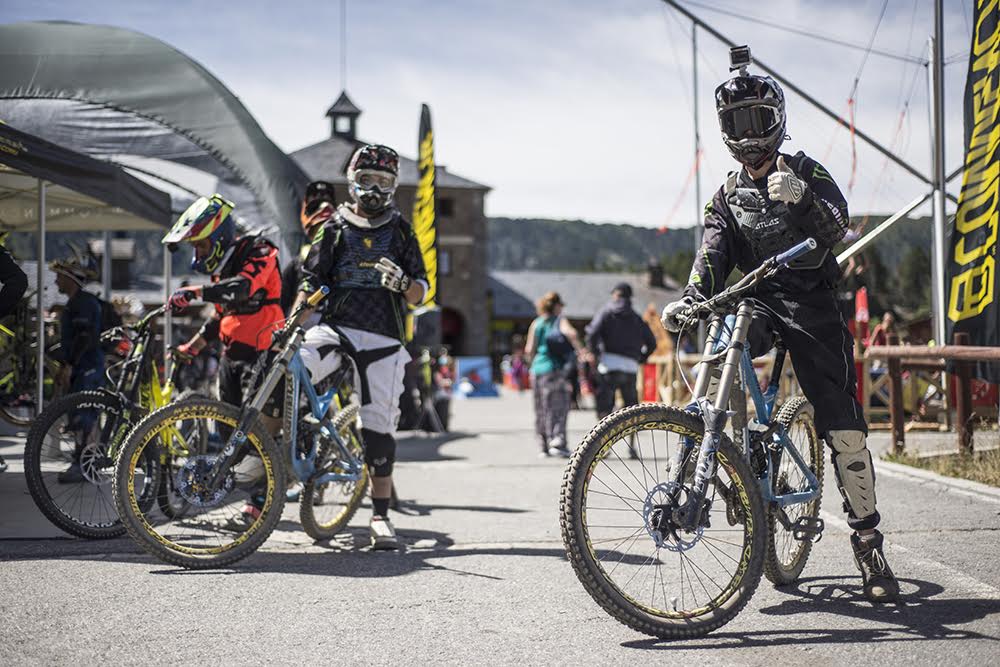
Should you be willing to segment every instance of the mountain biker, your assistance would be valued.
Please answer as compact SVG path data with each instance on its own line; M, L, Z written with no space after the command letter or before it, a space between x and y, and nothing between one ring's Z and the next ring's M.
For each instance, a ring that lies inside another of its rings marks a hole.
M200 197L183 213L161 242L174 252L182 242L193 247L191 267L195 272L209 276L210 282L203 285L181 287L172 294L168 302L172 309L181 310L197 299L215 304L215 312L192 338L176 348L183 355L197 356L211 341L221 340L222 354L218 371L220 400L239 407L252 395L253 388L246 386L258 357L270 348L274 331L280 327L283 317L280 305L281 277L278 261L278 248L268 240L256 235L238 236L232 213L234 205L215 193L211 198ZM264 406L260 416L262 422L273 435L279 430L281 407L277 390ZM241 516L250 524L258 518L265 501L263 494L254 491Z
M23 296L28 286L27 277L6 248L5 243L10 232L0 231L0 286L0 319L4 318L15 310L18 303ZM7 468L7 464L0 455L0 472L4 472Z
M683 298L666 306L662 316L664 327L675 332L681 327L677 315L692 303L718 293L735 267L746 273L810 236L820 244L756 290L753 321L748 339L752 355L762 355L771 347L775 330L790 354L802 390L815 409L816 427L832 450L832 458L849 525L854 529L851 539L856 565L861 570L866 598L874 602L889 602L898 596L899 585L885 558L876 501L872 459L866 444L867 426L856 392L852 339L839 309L835 289L840 273L831 249L847 234L850 219L846 200L827 170L802 152L792 155L778 151L786 137L785 95L773 78L747 74L745 64L736 75L715 90L717 112L724 142L742 168L732 173L705 208L703 244L696 257Z
M92 255L82 256L76 255L72 258L56 260L48 265L56 275L57 290L68 297L60 317L60 345L57 354L61 363L55 379L57 384L74 392L97 389L103 384L104 353L100 345L102 306L97 296L83 289L84 284L98 278L96 262ZM81 457L98 417L97 409L88 408L73 411L69 417L69 431L74 434L75 444L71 465L57 476L57 481L62 484L80 483L86 480L81 465Z
M314 237L322 225L335 215L335 206L334 185L326 181L314 181L308 184L301 206L300 221L306 240L296 258L286 266L282 273L282 282L281 305L286 315L290 314L298 292L298 287L302 280L302 268Z
M298 301L320 286L327 285L332 289L326 300L320 324L308 330L300 353L315 385L334 372L341 362L335 348L346 348L354 359L361 377L361 415L366 463L371 474L373 515L369 526L373 549L396 549L400 544L388 516L396 447L394 435L399 416L399 399L402 392L405 364L411 359L404 346L406 306L421 303L428 288L422 255L411 225L394 204L400 161L395 151L383 145L362 145L353 155L347 171L350 204L342 204L315 235L305 263Z

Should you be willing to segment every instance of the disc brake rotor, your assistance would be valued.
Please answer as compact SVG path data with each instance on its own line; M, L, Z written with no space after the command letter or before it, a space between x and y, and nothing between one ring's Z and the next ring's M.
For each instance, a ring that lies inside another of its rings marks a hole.
M644 503L643 512L644 526L647 532L657 546L674 552L682 552L691 549L700 539L704 531L704 526L699 526L693 534L685 531L673 521L672 516L678 505L676 498L678 494L675 484L668 482L656 485L649 492Z
M106 444L94 442L85 446L81 452L79 461L82 474L87 481L96 485L102 485L109 484L112 480L112 461L108 455Z
M233 471L229 470L221 485L213 490L211 486L212 468L218 456L206 455L201 455L189 458L178 470L174 479L174 487L176 491L184 500L192 505L204 508L213 507L221 503L224 499L235 486L235 477Z

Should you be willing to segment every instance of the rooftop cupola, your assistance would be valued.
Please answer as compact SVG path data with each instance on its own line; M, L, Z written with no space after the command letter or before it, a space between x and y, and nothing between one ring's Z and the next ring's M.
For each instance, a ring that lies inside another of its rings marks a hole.
M339 137L356 141L357 119L362 112L349 98L344 90L340 95L334 103L327 111L325 115L331 119L331 137Z

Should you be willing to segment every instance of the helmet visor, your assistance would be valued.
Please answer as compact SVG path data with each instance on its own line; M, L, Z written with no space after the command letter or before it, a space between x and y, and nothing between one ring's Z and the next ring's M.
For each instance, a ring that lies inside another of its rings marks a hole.
M780 125L781 120L776 108L764 105L754 105L733 108L721 111L719 115L722 131L732 140L765 138Z

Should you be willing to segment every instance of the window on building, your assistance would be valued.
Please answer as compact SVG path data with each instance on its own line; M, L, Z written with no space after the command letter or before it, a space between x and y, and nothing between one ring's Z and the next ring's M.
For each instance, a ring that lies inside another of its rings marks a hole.
M351 118L348 116L337 116L335 119L335 131L338 133L346 134L350 132L351 126Z
M451 275L451 261L450 252L446 250L438 250L438 271L440 276L447 276Z
M451 217L454 213L454 201L450 198L441 197L437 199L436 206L436 210L437 214L443 217Z

